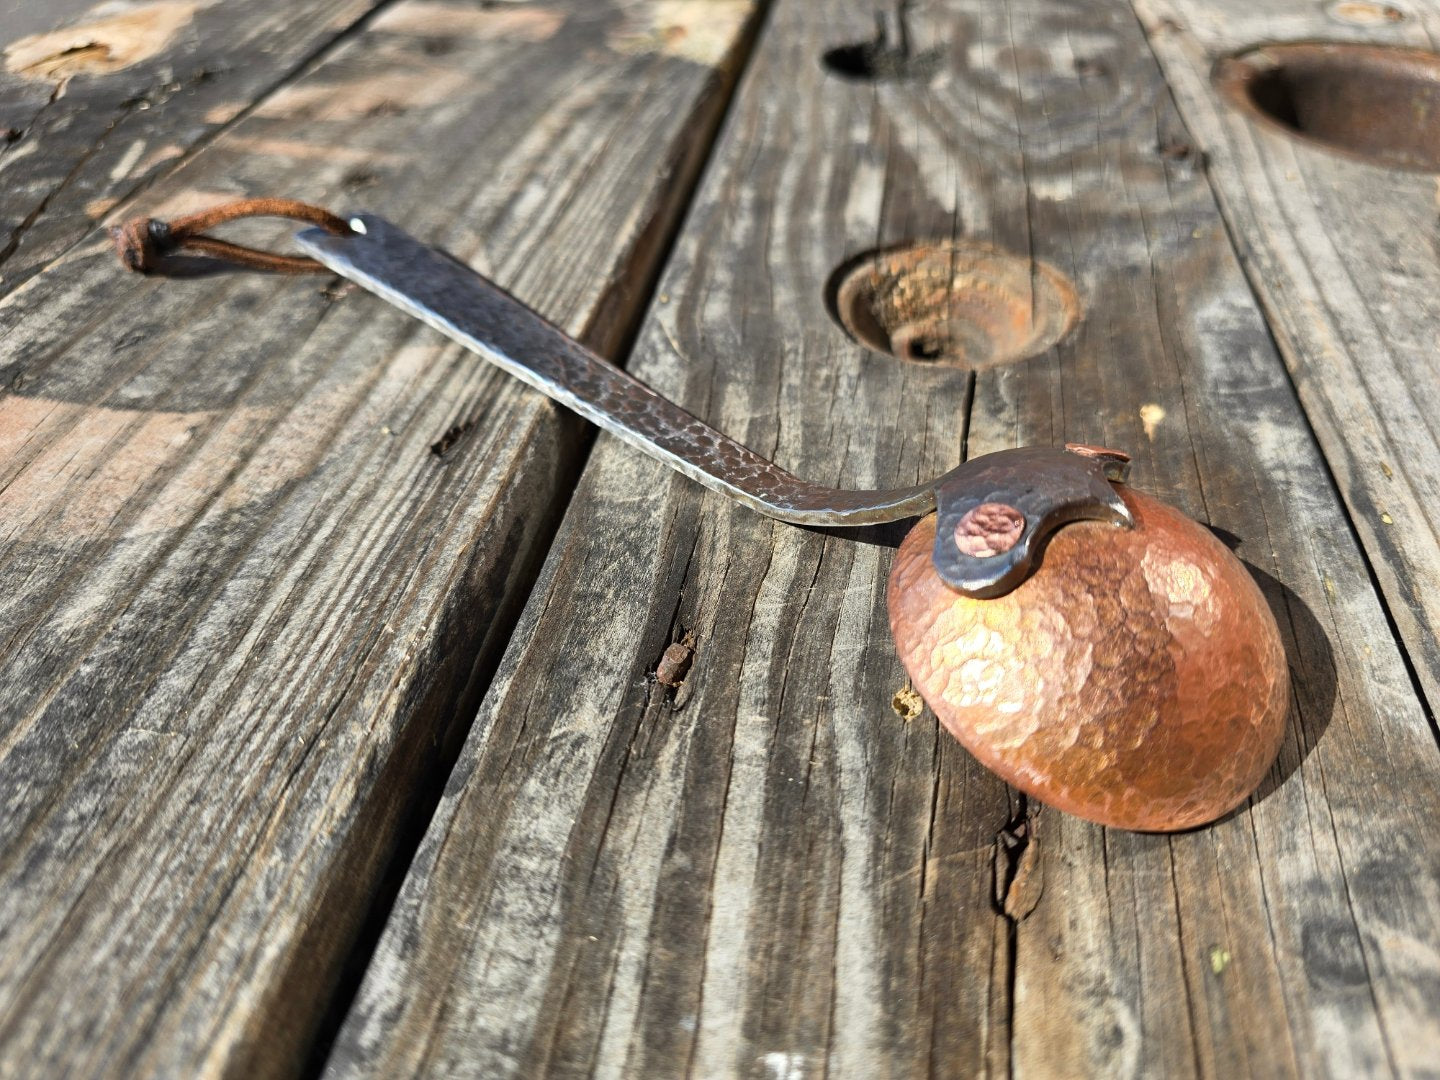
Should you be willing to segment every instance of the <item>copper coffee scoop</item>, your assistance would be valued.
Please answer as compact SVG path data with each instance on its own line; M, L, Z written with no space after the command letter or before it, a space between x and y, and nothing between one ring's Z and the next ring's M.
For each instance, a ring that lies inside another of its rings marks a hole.
M296 239L307 253L605 429L707 486L784 522L830 526L863 525L925 515L902 544L889 579L888 611L900 658L919 691L947 729L983 763L1023 791L1092 821L1132 829L1180 829L1216 819L1254 790L1278 752L1288 705L1288 671L1275 622L1261 593L1239 560L1208 531L1169 506L1125 486L1129 458L1121 452L1086 447L1014 449L975 458L927 484L891 490L849 491L806 483L714 429L581 345L467 266L377 217L361 214L348 220L349 232L306 229Z

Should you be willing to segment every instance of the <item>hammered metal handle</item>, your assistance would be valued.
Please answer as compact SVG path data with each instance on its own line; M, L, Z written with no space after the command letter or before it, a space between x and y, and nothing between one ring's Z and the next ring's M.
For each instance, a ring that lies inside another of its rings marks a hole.
M344 236L312 228L296 235L299 246L330 269L356 282L587 419L697 481L773 518L802 525L856 526L916 517L939 507L941 520L934 550L936 568L948 584L973 597L996 596L1014 587L1028 571L1043 536L1066 522L1087 518L1130 524L1130 514L1109 481L1124 480L1126 456L1107 451L1081 453L1046 447L1019 448L974 459L927 483L898 489L846 490L808 483L720 432L591 351L457 259L414 238L382 218L363 213L348 219L353 232Z
M629 374L584 347L522 303L448 254L417 240L385 220L368 214L351 217L352 236L336 236L319 229L298 233L297 243L314 257L616 436L656 457L687 476L772 517L799 524L860 525L903 519L927 512L936 505L933 484L891 490L847 491L805 482L708 425Z

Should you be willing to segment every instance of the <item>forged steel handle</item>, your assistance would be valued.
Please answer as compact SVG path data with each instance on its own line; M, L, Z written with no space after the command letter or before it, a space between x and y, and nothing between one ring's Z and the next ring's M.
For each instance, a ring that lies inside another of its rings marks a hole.
M1110 451L1081 452L1035 447L998 452L966 463L927 484L888 490L845 490L807 483L718 431L583 346L500 288L443 251L418 241L382 218L362 213L349 219L350 235L309 228L296 235L298 245L322 264L368 289L599 426L699 482L773 518L798 524L848 527L892 521L940 510L933 560L944 581L968 595L987 598L1010 590L1026 575L1041 538L1067 521L1091 518L1129 525L1130 513L1109 482L1124 480L1127 457Z
M849 491L809 484L713 428L567 335L524 304L447 253L422 243L385 220L366 214L350 218L353 235L340 237L316 228L299 233L297 243L313 257L456 341L599 426L699 482L769 516L792 523L818 525L864 525L913 517L935 508L934 484L893 490Z

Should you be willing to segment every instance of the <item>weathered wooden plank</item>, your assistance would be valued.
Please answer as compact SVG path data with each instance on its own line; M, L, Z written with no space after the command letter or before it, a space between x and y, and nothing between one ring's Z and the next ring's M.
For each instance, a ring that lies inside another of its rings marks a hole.
M68 11L52 5L43 20L34 6L24 15L25 36L5 39L4 63L0 67L0 229L0 294L10 291L87 233L118 201L174 167L177 161L371 12L382 0L257 0L226 5L209 0L143 0L137 3L97 5L90 13L75 13L58 29L53 25Z
M812 1076L828 1065L839 1074L873 1076L966 1058L1003 1075L1008 1043L1008 928L993 912L993 838L1014 814L1014 798L929 721L902 722L889 703L906 682L889 643L883 595L894 529L863 543L777 524L726 504L603 436L523 620L329 1064L332 1075L397 1075ZM772 12L632 363L649 382L805 476L863 486L939 474L961 454L969 377L955 370L900 365L862 353L825 315L826 277L849 255L874 245L883 213L949 232L960 193L942 158L916 166L906 132L869 85L841 83L819 65L824 50L874 33L867 6L778 3ZM694 639L694 664L678 689L653 677L668 645Z
M1045 897L1018 931L1014 1025L1016 1071L1023 1075L1285 1076L1422 1075L1440 1055L1436 978L1440 975L1440 853L1419 827L1440 805L1440 777L1434 740L1321 459L1236 262L1206 179L1132 19L1121 9L1085 16L1011 3L1005 28L1017 46L1010 76L1023 85L1024 175L1029 183L1022 236L1013 239L1080 279L1091 307L1072 354L979 380L969 442L972 452L1067 434L1140 450L1136 480L1241 540L1238 553L1259 570L1287 638L1297 688L1292 734L1273 777L1250 809L1203 830L1169 838L1109 833L1047 811L1040 816Z
M0 1075L268 1075L300 1060L404 823L440 784L536 567L574 469L578 426L381 303L319 282L240 274L153 281L122 273L102 237L94 236L0 303L0 715ZM394 6L302 78L279 89L164 182L139 209L170 212L240 194L284 193L333 205L363 202L472 259L600 349L618 348L717 124L751 6L563 3L482 6L416 0ZM442 457L431 446L455 426L463 430Z
M1434 377L1440 277L1433 241L1437 188L1434 174L1389 169L1308 146L1255 123L1221 100L1209 79L1216 60L1252 45L1298 40L1363 41L1433 49L1440 36L1440 5L1422 0L1393 9L1383 4L1322 5L1286 0L1257 6L1228 1L1137 0L1136 6L1207 166L1209 175L1273 330L1434 713L1440 691L1440 441L1433 418L1440 414L1440 386Z
M1274 774L1252 804L1210 828L1175 837L1112 833L1034 806L1015 822L1016 804L925 717L903 723L889 704L903 680L888 638L882 594L895 532L861 538L785 528L729 505L602 436L329 1063L332 1076L438 1073L656 1075L1255 1075L1419 1073L1435 1055L1438 841L1420 825L1440 808L1440 756L1320 456L1142 34L1125 4L957 1L913 6L916 45L945 47L943 70L932 79L855 85L821 76L819 54L870 34L869 10L778 3L631 363L643 378L804 476L857 485L909 482L954 464L964 436L972 454L1024 442L1100 441L1136 452L1136 481L1235 536L1278 611L1296 679L1291 736ZM976 378L968 432L965 376L862 353L828 322L822 298L830 269L870 246L960 233L1051 262L1077 282L1085 318L1059 348ZM691 639L694 663L678 688L652 677L666 647Z

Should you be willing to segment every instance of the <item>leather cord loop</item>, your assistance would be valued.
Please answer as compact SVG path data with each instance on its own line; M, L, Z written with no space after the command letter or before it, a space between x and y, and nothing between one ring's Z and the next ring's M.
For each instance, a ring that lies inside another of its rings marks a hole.
M295 200L279 198L255 198L233 201L168 222L148 217L135 218L110 230L120 262L133 272L150 273L161 270L166 257L182 251L193 252L249 269L289 274L326 272L326 267L311 258L263 251L205 235L207 231L219 225L242 218L270 216L306 222L338 235L346 235L352 231L344 220L322 208Z

